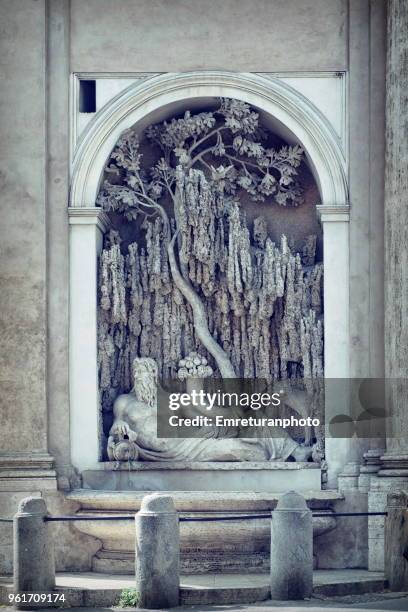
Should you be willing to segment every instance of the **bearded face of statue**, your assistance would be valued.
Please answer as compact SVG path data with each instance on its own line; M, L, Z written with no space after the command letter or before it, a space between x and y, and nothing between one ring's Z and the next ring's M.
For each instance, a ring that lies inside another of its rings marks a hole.
M136 358L133 363L134 390L137 400L147 404L152 407L156 406L157 387L158 369L154 360L150 358Z

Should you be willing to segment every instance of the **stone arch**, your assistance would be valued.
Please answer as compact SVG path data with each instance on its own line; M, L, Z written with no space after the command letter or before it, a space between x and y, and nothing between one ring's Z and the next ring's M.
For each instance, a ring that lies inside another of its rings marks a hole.
M260 109L277 120L291 132L303 146L320 191L322 206L347 206L348 196L345 159L340 148L336 134L328 121L316 107L302 95L279 79L252 74L242 74L226 72L207 72L165 74L133 84L117 96L98 112L85 131L80 141L74 161L70 197L70 207L94 207L104 165L121 133L150 113L168 104L178 102L184 99L212 97L228 97L240 99Z
M97 257L102 244L102 236L108 225L107 215L94 205L105 164L121 133L165 106L196 98L232 97L242 100L264 112L287 130L303 146L320 192L320 202L317 207L323 226L323 240L325 275L324 285L325 377L330 378L349 378L349 263L348 196L346 164L337 136L328 121L314 105L294 89L278 79L253 74L212 71L175 74L164 74L131 85L100 110L89 124L79 142L74 160L69 203L70 239L70 400L71 458L73 465L81 471L88 469L103 469L99 462L99 416L97 346ZM336 456L339 451L333 439L325 449L330 469L333 465L333 473L338 471Z

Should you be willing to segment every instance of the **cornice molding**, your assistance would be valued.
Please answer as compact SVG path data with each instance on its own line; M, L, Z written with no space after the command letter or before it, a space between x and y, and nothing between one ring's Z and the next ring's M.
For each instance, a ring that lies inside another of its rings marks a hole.
M109 229L111 225L109 217L102 209L95 207L84 207L80 208L76 207L68 207L69 225L96 225L104 234Z
M350 218L350 206L341 206L335 205L331 206L321 205L317 205L316 207L319 218L322 223L331 222L349 222Z

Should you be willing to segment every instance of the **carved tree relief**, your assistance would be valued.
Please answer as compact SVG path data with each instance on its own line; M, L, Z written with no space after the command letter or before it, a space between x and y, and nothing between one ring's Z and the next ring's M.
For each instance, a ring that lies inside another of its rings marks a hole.
M298 170L305 161L301 146L268 147L268 132L260 125L259 116L247 103L231 99L221 99L215 111L192 113L187 111L184 116L150 126L143 134L149 145L141 147L136 129L132 128L122 134L109 159L97 203L114 218L126 220L106 236L100 260L98 345L102 410L109 413L117 393L129 391L132 385L131 363L136 356L155 358L161 377L175 377L179 360L194 350L205 356L218 377L265 378L270 381L295 377L311 392L323 374L322 284L323 266L315 261L316 236L309 236L300 252L296 252L285 235L277 245L269 238L267 220L261 215L248 224L245 207L248 201L267 203L271 206L302 206L303 192Z

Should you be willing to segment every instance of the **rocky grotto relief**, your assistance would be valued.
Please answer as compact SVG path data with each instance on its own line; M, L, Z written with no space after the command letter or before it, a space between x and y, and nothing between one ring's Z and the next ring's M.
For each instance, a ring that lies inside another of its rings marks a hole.
M315 443L319 460L324 455L323 431L291 431L273 440L245 440L236 438L179 441L160 445L148 421L155 412L154 384L157 377L162 381L175 377L189 385L189 379L222 378L264 379L267 384L289 380L302 399L287 404L286 409L304 416L320 416L323 372L323 271L321 234L314 208L319 195L300 144L283 139L266 115L239 100L223 98L154 123L142 131L136 126L122 133L106 165L96 204L109 214L112 229L105 235L99 266L98 360L104 447L109 436L108 455L110 459L168 460L185 459L226 461L230 460L307 459ZM139 410L146 418L134 419ZM301 447L309 452L295 454ZM265 451L266 442L274 448Z

